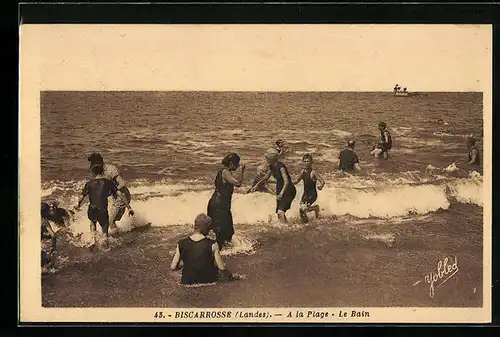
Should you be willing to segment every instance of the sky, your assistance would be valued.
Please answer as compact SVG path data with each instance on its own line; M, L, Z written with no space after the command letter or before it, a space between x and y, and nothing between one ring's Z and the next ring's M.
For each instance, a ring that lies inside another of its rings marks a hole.
M491 86L491 69L492 31L490 25L22 25L21 30L21 73L24 64L29 64L27 76L35 76L42 90L203 90L242 91L390 91L396 83L413 91L483 91Z

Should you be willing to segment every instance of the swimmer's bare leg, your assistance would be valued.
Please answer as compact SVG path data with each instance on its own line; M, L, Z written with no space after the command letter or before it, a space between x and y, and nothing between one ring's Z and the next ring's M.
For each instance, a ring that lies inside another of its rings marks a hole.
M107 249L109 246L108 242L109 236L109 223L100 224L104 235L104 242L103 244L105 249Z
M309 209L310 210L315 212L315 216L316 218L320 218L320 209L319 205L313 205L315 206L310 206Z
M299 212L302 223L308 223L309 221L307 214L309 207L307 204L300 204L299 208Z
M388 153L389 152L385 151L383 153L383 158L387 160L388 158Z
M285 215L285 212L281 210L278 210L277 214L278 216L279 221L282 223L287 223L287 219Z
M96 222L94 221L90 221L90 231L92 235L92 242L93 242L90 247L95 246L96 242Z
M300 215L302 223L304 223L304 224L309 222L309 220L306 212L301 210L300 211Z

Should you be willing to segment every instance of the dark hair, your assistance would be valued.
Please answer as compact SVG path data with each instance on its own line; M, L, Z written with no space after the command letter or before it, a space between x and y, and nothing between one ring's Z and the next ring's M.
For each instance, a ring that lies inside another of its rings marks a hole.
M49 218L50 216L50 205L44 202L42 202L41 205L41 217L44 218Z
M96 175L100 175L104 173L104 169L102 165L100 164L94 164L91 168L91 172Z
M312 154L308 153L304 155L303 154L302 160L304 161L308 159L310 159L312 162L313 158Z
M380 122L379 124L379 128L380 127L386 128L386 123L384 122Z
M355 145L355 141L353 140L349 140L347 144L349 147L354 147Z
M212 220L211 217L207 216L207 215L203 213L201 214L200 214L195 218L194 225L195 230L199 230L202 234L207 235L211 229Z
M231 165L229 164L238 165L240 161L240 157L235 153L229 153L223 158L221 163L226 167L228 167Z
M468 143L472 145L475 145L476 141L477 140L473 137L469 137L468 139Z
M279 146L283 143L285 142L281 139L277 139L279 140L276 140L276 145Z
M88 161L92 164L102 164L103 162L103 160L102 156L98 153L93 153L88 157Z

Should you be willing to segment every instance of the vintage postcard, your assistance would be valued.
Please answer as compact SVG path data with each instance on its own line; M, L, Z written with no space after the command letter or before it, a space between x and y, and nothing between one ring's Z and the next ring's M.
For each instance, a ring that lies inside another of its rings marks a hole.
M474 323L491 321L492 25L20 25L20 322L87 322L374 323Z

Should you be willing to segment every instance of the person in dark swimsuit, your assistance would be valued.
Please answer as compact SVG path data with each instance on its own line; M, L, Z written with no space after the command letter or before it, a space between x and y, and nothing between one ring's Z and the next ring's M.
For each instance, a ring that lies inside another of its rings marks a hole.
M55 261L54 254L55 256L56 246L57 240L54 232L49 222L51 216L50 211L50 205L46 203L42 203L41 207L41 263L42 271L45 272L54 266Z
M281 223L287 223L285 212L290 209L292 203L296 195L296 189L285 165L279 161L279 154L277 150L273 149L268 149L265 154L265 157L269 165L269 172L263 177L262 181L267 181L272 175L276 181L276 212Z
M109 208L110 230L117 230L117 222L121 220L125 212L127 205L131 203L132 196L128 187L117 166L107 163L105 163L102 157L99 153L92 153L88 158L91 167L95 165L101 165L103 168L103 177L112 181L117 188L118 192L111 200L111 204ZM125 198L127 202L124 202Z
M108 203L108 197L111 196L115 197L118 192L116 185L111 180L107 179L103 176L104 170L102 165L96 164L91 169L93 175L93 179L87 182L83 190L75 210L78 210L87 196L89 197L89 205L87 213L90 224L90 231L95 234L96 229L96 223L98 222L107 241L109 224ZM129 215L133 215L134 213L126 198L121 195L120 196L128 209L129 209ZM94 236L94 244L95 242L95 235Z
M476 139L472 137L470 138L469 138L467 143L468 143L469 150L468 157L468 164L471 165L480 165L480 156L478 148L474 145L476 145Z
M171 270L177 270L182 268L181 284L186 285L215 283L219 281L236 279L225 266L220 252L218 243L207 237L212 225L212 219L205 214L201 214L196 217L194 224L194 231L192 235L179 241L177 245L175 254L170 265Z
M313 162L313 158L311 154L305 154L302 159L303 165L304 163L304 168L301 172L300 176L293 182L294 185L298 184L301 180L304 182L304 192L302 196L301 203L299 210L301 218L304 223L308 222L307 212L314 211L317 219L319 216L319 205L313 205L317 199L317 189L322 190L325 184L323 178L314 170L312 166ZM320 185L316 186L318 181Z
M352 172L355 170L360 170L359 160L358 156L354 150L355 144L355 140L349 140L347 144L347 148L341 151L339 155L338 162L339 170L346 172Z
M240 165L240 157L235 153L230 153L223 158L222 163L224 167L218 171L215 180L215 189L208 203L207 210L207 214L212 220L212 229L216 235L216 239L220 250L226 243L231 242L234 232L231 208L232 197L234 186L240 187L242 183L245 166L244 164Z
M381 122L378 126L380 133L381 140L382 144L382 154L384 159L388 159L388 152L392 147L392 138L390 133L387 129L386 123L385 122Z

